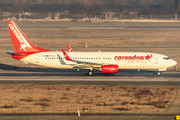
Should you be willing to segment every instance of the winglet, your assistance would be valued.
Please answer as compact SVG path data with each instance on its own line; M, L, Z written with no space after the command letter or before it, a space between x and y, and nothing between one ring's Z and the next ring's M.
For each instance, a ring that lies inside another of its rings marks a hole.
M62 51L66 60L72 61L64 50L63 48Z
M70 44L66 44L69 52L73 52L72 48L68 45Z

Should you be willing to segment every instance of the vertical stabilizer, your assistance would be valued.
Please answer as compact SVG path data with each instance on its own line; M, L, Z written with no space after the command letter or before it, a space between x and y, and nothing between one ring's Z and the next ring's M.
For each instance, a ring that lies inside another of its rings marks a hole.
M33 45L23 32L21 30L15 23L14 21L7 21L7 24L11 39L13 47L15 53L20 52L41 52L50 51L48 50L44 50L46 49L39 48Z

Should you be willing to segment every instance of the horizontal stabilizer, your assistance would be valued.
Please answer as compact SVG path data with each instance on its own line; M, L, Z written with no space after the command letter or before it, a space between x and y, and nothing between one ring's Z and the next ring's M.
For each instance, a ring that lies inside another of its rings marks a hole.
M7 54L14 55L25 56L25 54L15 53L14 51L8 50L8 52L6 52Z

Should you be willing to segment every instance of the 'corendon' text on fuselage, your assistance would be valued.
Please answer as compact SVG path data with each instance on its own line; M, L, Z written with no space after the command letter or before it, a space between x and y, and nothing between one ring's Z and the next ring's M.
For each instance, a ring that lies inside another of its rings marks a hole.
M152 58L152 54L145 56L136 56L138 55L130 56L115 56L114 59L116 61L124 61L135 62L135 61L139 62L145 60L149 60L147 61L152 62L148 59Z

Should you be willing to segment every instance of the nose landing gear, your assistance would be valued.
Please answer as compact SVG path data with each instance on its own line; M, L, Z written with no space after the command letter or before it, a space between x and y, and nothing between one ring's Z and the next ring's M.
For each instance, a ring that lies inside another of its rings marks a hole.
M93 75L93 71L91 70L89 70L88 75L91 76Z

